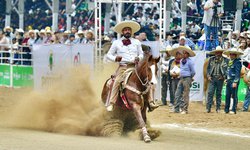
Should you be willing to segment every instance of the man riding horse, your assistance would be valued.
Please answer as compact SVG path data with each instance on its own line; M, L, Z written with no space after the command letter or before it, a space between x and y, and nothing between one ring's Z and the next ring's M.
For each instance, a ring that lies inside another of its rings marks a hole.
M115 76L116 76L114 81L110 97L110 100L108 105L107 108L108 111L113 111L114 105L116 103L118 96L120 84L124 79L124 72L129 68L134 68L136 63L137 64L143 57L143 53L140 41L134 38L132 38L132 35L136 32L140 30L140 25L137 23L133 21L122 21L114 27L114 31L122 35L123 36L119 39L113 42L112 46L107 54L107 58L111 60L119 63L119 67L116 71ZM154 104L153 98L151 94L150 93L149 100L149 108L152 110L158 107L158 106Z

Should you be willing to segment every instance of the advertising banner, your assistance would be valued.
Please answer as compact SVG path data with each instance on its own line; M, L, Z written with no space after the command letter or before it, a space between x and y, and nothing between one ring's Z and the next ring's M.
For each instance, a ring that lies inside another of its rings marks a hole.
M34 45L33 48L33 57L34 79L34 85L36 89L42 88L44 86L48 86L52 85L54 81L58 80L67 74L67 72L65 72L66 68L70 68L74 66L79 66L82 64L86 65L91 69L95 68L94 67L94 46L90 44L77 44L73 45L57 44L52 44L48 45Z

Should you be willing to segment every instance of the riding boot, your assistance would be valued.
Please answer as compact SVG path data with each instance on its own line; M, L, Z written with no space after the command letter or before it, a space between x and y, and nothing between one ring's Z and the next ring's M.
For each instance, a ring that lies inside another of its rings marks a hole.
M117 101L119 92L120 84L123 80L123 72L127 69L125 68L120 67L117 72L117 75L113 84L112 90L110 96L110 101L108 106L106 107L107 111L113 111L114 105L116 102Z

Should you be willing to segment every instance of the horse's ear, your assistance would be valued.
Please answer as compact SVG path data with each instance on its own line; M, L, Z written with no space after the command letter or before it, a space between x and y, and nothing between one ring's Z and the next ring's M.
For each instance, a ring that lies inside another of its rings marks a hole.
M151 54L148 58L148 62L151 62L153 58L153 56Z
M156 62L157 64L160 60L160 56L155 60Z

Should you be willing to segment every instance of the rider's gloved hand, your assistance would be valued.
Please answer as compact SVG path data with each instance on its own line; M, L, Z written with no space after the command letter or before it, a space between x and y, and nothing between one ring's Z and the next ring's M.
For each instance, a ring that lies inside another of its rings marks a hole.
M115 61L118 62L119 62L123 59L122 58L121 56L116 56L116 57Z
M139 57L135 57L134 63L137 64L139 63Z

